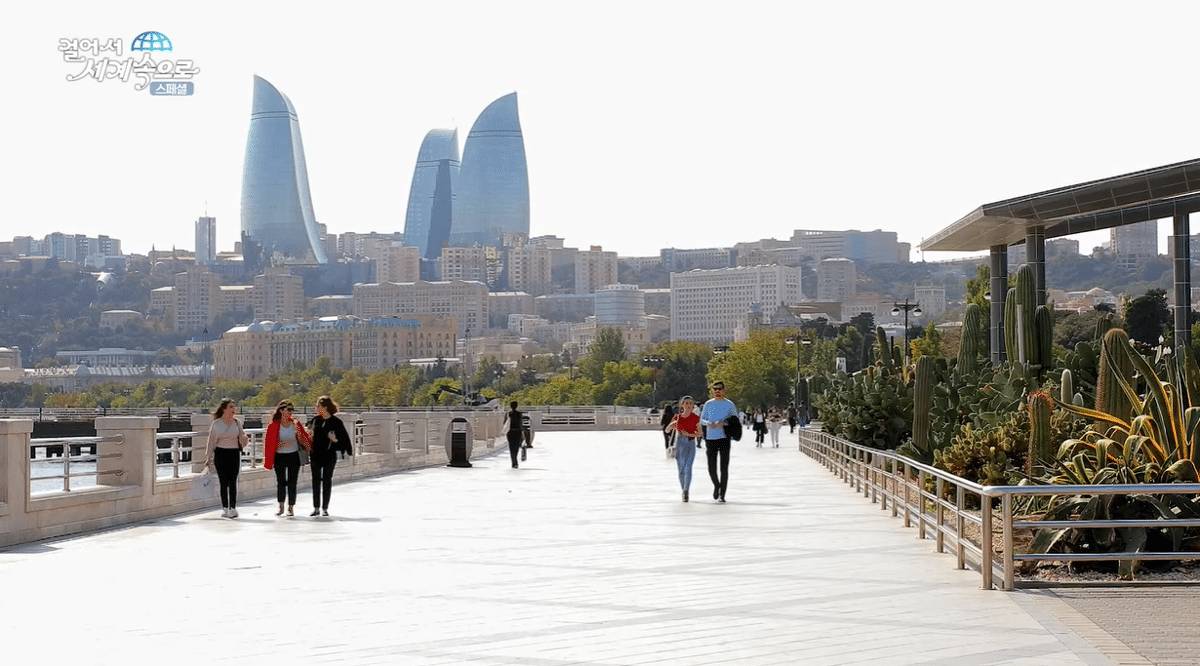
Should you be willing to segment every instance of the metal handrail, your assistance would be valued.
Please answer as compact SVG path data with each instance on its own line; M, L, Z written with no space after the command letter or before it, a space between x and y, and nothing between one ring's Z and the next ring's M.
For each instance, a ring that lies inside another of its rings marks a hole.
M904 508L904 525L910 526L909 510L917 513L919 538L925 538L926 521L937 521L938 552L943 552L943 535L953 537L959 551L959 568L963 568L963 547L978 552L983 589L993 589L993 577L999 577L1001 590L1016 588L1015 563L1029 561L1112 561L1199 560L1200 551L1086 553L1015 553L1014 533L1018 529L1098 529L1136 527L1160 529L1200 527L1200 520L1184 518L1165 519L1112 519L1018 520L1014 518L1014 497L1050 497L1090 495L1200 494L1200 483L1160 484L1135 484L982 486L890 451L871 449L810 427L800 429L800 449L875 501L881 491L884 504L891 498L893 516L898 515L897 502ZM990 547L993 530L993 502L1000 499L1000 525L1003 546L997 563L991 548L982 548L985 536ZM981 527L981 544L966 543L962 535L963 521L972 521ZM963 511L963 495L968 492L980 498L980 516ZM947 510L952 512L957 527L949 533L940 528ZM953 505L943 499L946 485L956 487L956 501ZM934 517L924 513L927 500L936 508ZM925 488L930 478L936 483L936 493L929 493ZM917 470L917 485L912 483L911 470ZM890 471L875 461L889 461ZM903 485L903 497L898 487L901 478Z
M99 454L99 444L124 444L124 437L121 433L103 437L94 436L88 437L33 438L28 441L31 454L37 448L44 448L63 445L63 454L60 459L63 467L62 474L33 476L32 465L38 460L31 455L28 464L30 482L43 480L62 479L63 483L62 492L71 492L70 478L99 477L103 475L122 476L125 471L121 469L105 470L77 473L71 473L70 468L72 462L98 462L99 460L119 458L122 454ZM90 444L96 447L94 453L72 456L70 452L71 445L87 445Z
M152 453L152 459L156 471L158 467L157 456L165 451L158 447L158 442L166 440L170 441L169 451L171 455L172 474L171 479L181 479L179 470L181 454L185 452L192 453L194 462L194 443L184 447L180 445L181 440L201 436L202 433L195 431L186 431L184 432L160 432L155 435L156 444Z

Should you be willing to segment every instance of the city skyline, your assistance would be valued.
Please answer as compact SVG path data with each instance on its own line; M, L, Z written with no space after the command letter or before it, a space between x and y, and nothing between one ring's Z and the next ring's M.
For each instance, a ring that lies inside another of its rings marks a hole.
M556 234L577 245L601 244L626 256L652 254L659 247L727 245L749 237L781 237L795 227L893 229L912 244L984 201L1193 157L1195 152L1174 130L1186 125L1192 92L1168 106L1122 97L1085 111L1072 104L966 105L1005 89L1020 89L1028 99L1061 100L1060 76L1043 68L1044 61L1065 63L1080 90L1105 89L1115 74L1138 74L1147 89L1167 89L1180 73L1170 63L1186 62L1184 31L1196 9L1178 10L1168 21L1114 11L1117 5L1072 4L1038 7L1038 21L1028 27L1020 5L1003 14L972 8L870 6L873 20L860 25L851 7L788 8L753 3L730 14L716 5L664 5L639 9L640 22L630 26L620 10L595 18L596 36L541 34L532 26L576 17L569 7L472 5L404 8L402 25L322 12L293 12L308 34L357 34L367 67L330 68L329 55L293 33L269 29L281 5L264 3L245 10L237 22L193 16L181 9L134 3L122 16L80 4L65 25L58 13L40 9L0 50L22 63L13 85L40 103L10 106L2 112L6 127L23 127L0 174L14 186L9 214L68 232L94 233L97 228L126 239L129 251L192 245L192 221L206 210L217 219L219 249L230 250L236 237L247 74L259 72L286 91L305 112L305 144L317 218L334 232L401 230L412 159L428 127L464 127L480 108L506 90L519 90L531 173L531 235ZM118 82L68 82L54 41L68 34L130 37L153 26L201 68L194 97L158 100ZM460 51L410 68L422 53L442 52L444 34L423 35L419 25L457 23ZM1027 27L1033 49L995 53L977 46ZM73 169L44 147L49 142L72 146ZM616 54L601 46L615 32L630 45ZM1127 42L1129 34L1155 34L1154 48ZM135 146L154 139L154 169ZM730 37L723 49L703 49L714 33ZM706 229L706 242L679 242L694 229ZM378 85L380 75L395 70L401 85ZM863 168L889 177L861 185ZM680 22L690 29L664 35L662 26ZM1118 53L1104 46L1119 37L1126 46ZM650 147L658 159L629 159ZM751 127L764 128L760 139L746 140ZM863 41L877 46L860 55Z

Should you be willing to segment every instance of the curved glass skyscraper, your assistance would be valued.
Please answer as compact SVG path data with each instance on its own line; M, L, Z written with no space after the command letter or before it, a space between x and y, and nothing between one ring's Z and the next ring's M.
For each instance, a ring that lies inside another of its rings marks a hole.
M471 129L464 146L461 171L454 203L451 245L466 246L475 243L497 246L504 232L517 232L528 234L530 217L528 176L525 151L518 113L517 94L512 93L494 101L479 115Z
M296 112L288 97L264 79L255 75L252 111L244 162L241 207L241 225L244 236L261 245L263 254L269 257L276 251L294 260L323 263L327 260L314 216L300 131Z
M453 129L435 129L429 131L421 144L410 188L404 233L405 243L419 248L422 258L434 259L440 256L441 248L448 242L451 229L451 220L456 184L459 178L460 166L457 131Z

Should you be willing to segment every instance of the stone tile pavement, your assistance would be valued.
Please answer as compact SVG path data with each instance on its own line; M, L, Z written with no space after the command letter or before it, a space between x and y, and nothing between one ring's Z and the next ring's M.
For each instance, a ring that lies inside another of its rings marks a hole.
M673 461L663 460L660 436L652 432L542 433L522 470L510 470L506 453L477 462L472 470L433 468L335 486L330 519L276 519L270 501L245 505L237 522L210 512L156 521L103 533L0 551L0 647L7 663L135 664L168 659L173 663L532 664L1044 664L1111 663L1072 629L1037 594L981 592L977 573L954 570L952 558L931 554L933 545L851 492L792 445L774 449L735 444L727 505L713 504L702 453L697 458L693 503L680 503Z

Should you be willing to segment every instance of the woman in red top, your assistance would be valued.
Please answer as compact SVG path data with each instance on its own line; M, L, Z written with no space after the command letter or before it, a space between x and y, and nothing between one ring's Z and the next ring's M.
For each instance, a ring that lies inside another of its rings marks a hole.
M700 416L695 411L695 402L691 396L684 396L680 401L678 412L667 427L667 432L676 432L675 454L682 493L682 502L689 502L689 490L692 477L692 469L696 448L696 443L700 436Z
M299 420L293 417L294 409L293 403L287 400L279 401L265 434L264 465L265 469L274 469L276 473L278 510L276 515L280 516L284 514L285 498L288 518L294 515L294 505L296 500L298 476L301 465L300 449L307 451L311 448L311 437Z

